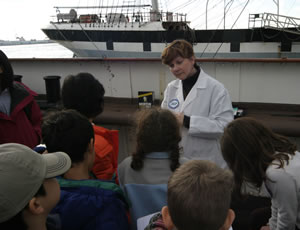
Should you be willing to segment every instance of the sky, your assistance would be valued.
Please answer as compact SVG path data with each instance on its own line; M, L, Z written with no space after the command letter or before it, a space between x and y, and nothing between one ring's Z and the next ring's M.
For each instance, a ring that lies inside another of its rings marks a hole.
M277 13L277 6L274 2L279 2L279 14L294 17L299 17L300 7L300 0L167 0L159 2L159 6L165 11L171 11L187 13L187 20L191 21L190 27L198 29L209 29L224 28L224 5L226 6L225 23L225 28L247 28L249 14L262 13L266 12L271 13ZM118 3L120 4L121 0L101 0L103 1L97 0L9 0L0 0L0 40L16 40L17 37L23 37L27 40L34 39L45 39L46 37L40 29L44 27L51 21L55 21L56 10L53 6L77 6L81 5L88 6L97 5L101 4L105 5L105 1L110 5ZM149 3L149 0L138 0L139 3ZM67 9L60 11L67 14ZM126 0L129 2L134 0ZM206 12L207 5L207 14Z

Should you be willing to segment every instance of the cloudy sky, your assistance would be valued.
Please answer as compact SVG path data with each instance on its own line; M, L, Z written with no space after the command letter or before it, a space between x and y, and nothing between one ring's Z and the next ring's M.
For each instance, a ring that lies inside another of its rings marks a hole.
M281 15L286 15L294 17L298 16L300 11L300 0L184 0L166 0L159 3L160 7L164 10L180 12L188 14L187 18L191 23L192 28L204 29L205 28L211 29L224 27L224 4L226 7L226 11L228 11L225 15L226 28L247 28L249 14L269 12L272 13L277 13L277 7L274 2L279 1L279 11ZM1 0L0 11L0 40L14 40L18 37L23 36L26 40L35 39L45 39L45 36L41 30L41 28L47 25L51 20L55 20L56 11L54 6L89 6L109 3L110 5L115 4L121 4L121 0L107 0L105 1L93 0L9 0ZM149 0L139 0L138 3L149 3ZM125 2L133 2L133 0L128 0ZM69 10L62 10L63 13ZM207 1L207 11L206 15L206 5ZM208 24L206 24L206 16ZM236 24L233 23L237 20Z

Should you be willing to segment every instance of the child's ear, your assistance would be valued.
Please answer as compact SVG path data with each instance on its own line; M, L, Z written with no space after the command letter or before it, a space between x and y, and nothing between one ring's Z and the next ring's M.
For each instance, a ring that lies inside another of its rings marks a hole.
M88 146L90 152L93 152L94 150L94 138L91 138Z
M231 209L229 209L228 212L226 219L223 226L219 229L222 230L226 230L230 229L231 226L235 218L235 214L233 210Z
M44 208L41 203L39 199L37 197L33 197L29 202L29 211L33 214L38 215L44 212Z
M87 150L86 151L91 154L94 154L94 140L95 139L91 138L89 143L88 144Z
M162 209L162 211L161 211L163 220L165 227L169 230L171 230L175 227L174 226L173 222L169 213L168 207L166 206L165 205Z

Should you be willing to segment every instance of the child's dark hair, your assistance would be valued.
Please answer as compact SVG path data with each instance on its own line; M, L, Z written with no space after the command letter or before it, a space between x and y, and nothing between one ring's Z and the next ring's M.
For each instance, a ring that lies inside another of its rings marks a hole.
M62 88L62 100L63 104L66 109L73 109L79 112L85 116L90 119L93 118L102 113L104 104L104 97L105 91L103 86L92 74L88 73L80 73L76 75L70 75L65 78Z
M78 112L74 110L64 110L62 111L52 112L48 115L45 116L42 126L42 137L45 144L48 152L52 152L61 151L66 152L70 157L73 163L78 163L83 161L87 149L91 139L94 139L94 131L91 122L85 117Z
M153 108L151 109L143 110L138 114L137 131L136 135L137 145L136 150L132 157L132 161L131 166L134 170L139 170L143 168L143 161L146 154L153 152L168 152L170 155L170 167L173 172L179 165L180 150L179 143L181 139L180 130L178 122L174 114L168 110L157 108Z

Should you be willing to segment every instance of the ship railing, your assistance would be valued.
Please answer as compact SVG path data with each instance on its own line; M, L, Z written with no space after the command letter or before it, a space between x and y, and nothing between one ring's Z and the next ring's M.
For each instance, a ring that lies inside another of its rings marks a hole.
M150 11L152 10L144 11L140 10L135 12L134 11L128 12L121 11L120 13L114 13L82 14L77 14L76 10L72 8L70 9L69 13L61 13L59 8L56 6L57 10L56 19L52 20L52 23L75 23L96 24L109 25L125 23L125 24L129 23L138 22L142 24L146 24L148 22L158 21L165 22L187 22L187 14L169 12L159 11ZM66 7L61 7L64 8Z
M287 32L291 33L298 34L300 35L300 18L291 17L287 16L269 13L261 13L257 14L250 14L249 17L248 27L251 28L269 28Z

